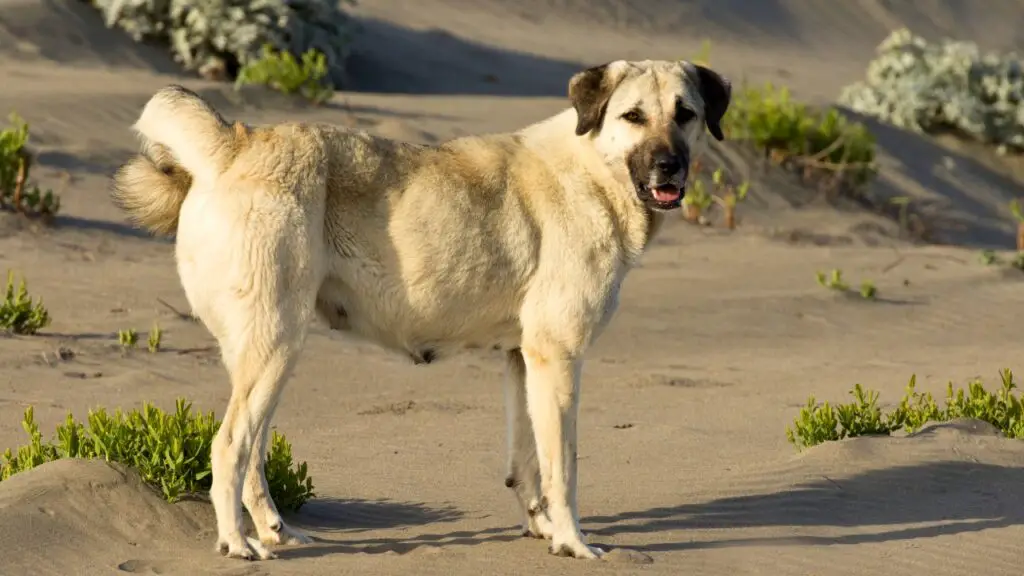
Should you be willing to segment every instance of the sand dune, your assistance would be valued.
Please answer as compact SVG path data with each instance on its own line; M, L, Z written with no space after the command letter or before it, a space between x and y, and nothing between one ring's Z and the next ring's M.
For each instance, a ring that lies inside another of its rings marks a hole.
M1020 573L1024 446L967 423L935 427L909 438L863 438L795 452L782 433L809 396L840 401L856 381L881 390L886 401L897 398L913 372L920 388L941 394L945 383L982 375L995 385L996 371L1018 359L1023 275L977 263L980 246L1011 247L1013 224L1001 207L1024 189L1012 168L976 150L928 140L872 123L885 153L878 195L913 195L961 227L942 230L951 246L915 247L899 239L895 223L852 206L828 207L784 174L761 171L732 143L710 153L754 182L735 234L673 223L626 285L619 316L587 360L581 426L581 513L594 541L615 549L607 564L580 563L548 556L541 542L518 538L514 501L503 486L501 364L497 358L468 356L425 368L317 328L274 421L292 441L296 458L308 461L318 495L293 520L318 538L313 546L281 550L281 560L252 565L222 559L213 552L213 512L205 501L167 504L129 473L99 462L55 462L0 483L0 574L208 574L245 575L610 573L795 575L904 573L1014 575ZM355 12L364 28L353 63L353 86L327 108L312 109L253 91L237 96L228 87L181 75L160 49L140 47L102 26L101 18L77 0L0 0L0 112L16 110L31 122L41 184L63 194L60 228L40 231L13 218L0 218L0 253L4 266L24 273L55 319L44 335L0 339L0 448L21 443L20 415L28 404L47 431L70 410L79 415L94 406L137 406L146 399L167 408L178 395L194 399L197 409L223 411L229 390L205 329L177 318L157 298L185 310L169 244L131 231L105 197L106 177L135 146L128 127L151 92L172 80L199 90L230 116L258 122L295 119L337 122L408 140L432 142L463 134L516 128L565 107L565 80L580 67L616 58L683 57L711 39L713 63L732 77L784 82L803 98L826 103L862 73L876 43L902 23L929 37L954 36L995 48L1020 48L1024 1L989 0L982 9L965 1L667 0L425 0L413 11L404 0L364 0ZM836 298L816 286L813 272L836 267L854 281L873 279L883 298L872 305ZM156 318L164 326L167 353L123 355L112 336L121 327L148 328ZM72 349L73 358L57 360L58 347Z

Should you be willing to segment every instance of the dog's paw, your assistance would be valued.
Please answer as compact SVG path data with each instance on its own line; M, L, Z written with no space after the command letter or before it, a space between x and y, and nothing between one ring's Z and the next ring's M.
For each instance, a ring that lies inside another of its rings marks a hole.
M282 521L280 521L268 527L271 530L260 538L261 542L267 545L303 545L313 543L313 539L302 532L289 526Z
M239 537L230 539L226 538L220 538L217 542L216 548L219 553L229 558L234 558L251 561L258 560L269 560L277 558L275 554L267 548L259 541L252 538Z
M600 559L605 553L605 551L595 546L588 545L582 535L579 531L574 531L562 536L556 534L552 539L549 551L556 556L571 557L581 559Z

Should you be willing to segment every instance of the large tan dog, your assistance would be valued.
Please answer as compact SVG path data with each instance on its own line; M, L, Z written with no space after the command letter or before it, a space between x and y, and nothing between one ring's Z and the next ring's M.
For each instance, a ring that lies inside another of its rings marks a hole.
M583 353L614 314L623 277L645 249L666 212L680 207L692 150L704 141L704 126L721 141L720 122L732 96L729 82L714 71L682 61L618 61L579 72L569 82L570 109L513 133L461 138L433 147L402 143L330 126L292 123L264 127L230 124L194 93L173 85L153 95L133 128L143 139L143 152L122 166L114 178L112 196L137 224L157 233L175 233L178 272L192 310L218 340L233 391L212 449L212 499L218 523L218 550L232 557L272 559L267 545L310 541L284 523L269 495L263 470L268 428L283 387L315 317L425 363L464 348L501 347L507 354L508 477L523 510L525 534L551 539L551 552L583 558L601 557L603 551L586 543L578 525L576 424ZM243 536L242 504L252 516L259 540Z

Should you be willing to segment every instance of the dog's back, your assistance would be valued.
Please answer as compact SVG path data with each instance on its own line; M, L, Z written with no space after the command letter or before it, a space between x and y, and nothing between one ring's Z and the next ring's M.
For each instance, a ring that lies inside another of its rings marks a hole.
M517 316L523 294L537 264L540 232L536 219L556 214L517 192L529 189L535 197L558 179L538 168L538 160L512 135L464 138L438 146L415 145L325 125L289 123L257 128L229 123L197 95L176 85L157 92L146 105L135 127L143 142L143 152L122 166L113 179L112 196L135 223L157 234L178 234L179 270L183 258L197 266L193 253L220 242L229 242L235 226L251 219L253 202L280 203L279 211L302 211L302 221L314 229L293 232L321 243L309 250L323 256L313 281L318 283L317 309L331 325L353 330L385 346L422 356L424 351L514 342L518 336ZM250 221L251 235L273 235L272 229ZM194 275L214 274L214 266ZM262 206L276 215L278 208Z

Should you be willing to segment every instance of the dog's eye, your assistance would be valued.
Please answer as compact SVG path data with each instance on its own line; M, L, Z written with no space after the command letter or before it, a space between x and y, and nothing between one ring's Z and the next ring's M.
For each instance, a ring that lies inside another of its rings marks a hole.
M674 120L676 124L681 126L691 121L696 117L696 113L689 109L682 106L677 106Z
M633 124L644 124L644 118L642 114L637 110L630 110L622 115L621 118L626 121Z

